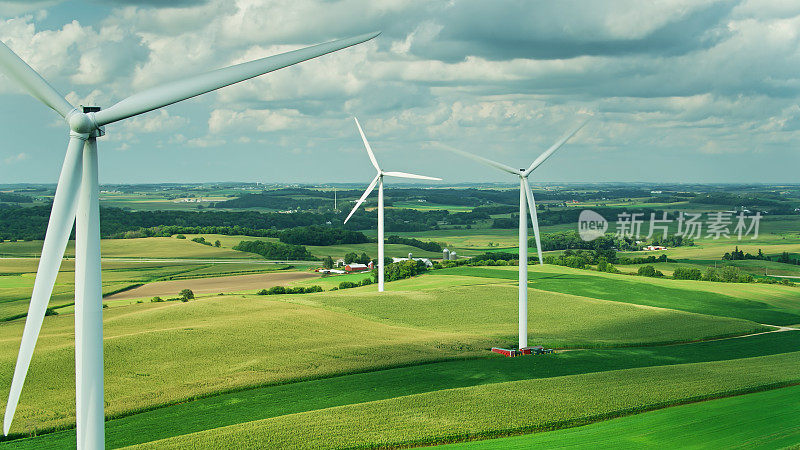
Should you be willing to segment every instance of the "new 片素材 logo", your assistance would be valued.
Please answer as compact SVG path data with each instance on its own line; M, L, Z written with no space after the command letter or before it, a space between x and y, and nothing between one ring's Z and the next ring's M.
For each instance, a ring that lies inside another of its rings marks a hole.
M578 229L580 237L585 241L591 241L604 235L608 228L608 223L604 217L597 213L591 210L583 210L579 216Z

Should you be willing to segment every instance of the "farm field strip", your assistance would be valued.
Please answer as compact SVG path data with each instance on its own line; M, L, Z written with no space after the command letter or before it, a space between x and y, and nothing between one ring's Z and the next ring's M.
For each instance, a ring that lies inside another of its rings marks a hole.
M108 421L106 425L108 444L112 447L130 445L250 421L307 411L454 388L529 379L536 379L631 368L736 359L791 352L800 346L800 332L783 333L717 341L669 346L575 351L557 354L533 360L524 358L510 359L488 355L482 358L441 362L259 388L208 397ZM59 447L74 446L75 436L71 429L7 444L8 448L26 448L36 446ZM140 430L148 430L146 437Z
M730 283L716 283L697 281L663 280L614 274L604 274L582 270L564 270L546 267L529 272L529 286L536 289L614 301L727 317L734 317L772 325L790 325L800 322L800 290L792 287ZM495 277L513 280L517 279L517 269L459 267L440 270L438 274L468 275L483 277ZM714 292L715 288L724 291L736 289L753 293L762 290L769 293L767 297L755 300ZM776 293L785 293L786 296L770 297ZM696 286L702 290L687 289Z
M448 275L429 274L411 279L387 283L387 291L381 294L368 287L343 290L307 298L305 303L327 307L333 310L389 324L494 337L497 346L508 346L516 342L517 322L517 287L510 283L484 283L467 286L461 286L448 282ZM588 347L672 343L766 331L767 327L747 320L693 313L670 309L644 307L625 302L618 302L554 292L530 290L529 333L531 341L552 347ZM425 289L407 288L417 283L428 283ZM296 297L288 295L275 298L294 302Z
M264 385L478 355L491 344L484 337L383 324L325 309L271 300L263 296L226 296L201 298L187 303L175 302L134 304L104 309L104 341L107 414L115 416L222 392ZM37 345L37 356L33 359L12 432L21 433L34 427L42 431L74 423L74 342L72 333L74 318L67 314L46 317ZM24 321L16 320L0 324L0 362L0 391L8 389ZM376 360L374 348L383 348L384 356Z
M800 352L744 359L627 369L550 378L515 381L443 390L270 418L212 429L143 444L135 448L235 447L240 446L267 448L317 448L414 445L440 443L573 426L675 405L787 386L800 382Z
M104 300L112 300L150 298L154 296L174 296L184 289L191 289L196 295L203 294L239 292L268 288L272 286L283 285L312 278L319 278L317 274L306 272L274 272L270 273L202 278L194 278L154 282L145 284L139 287L104 297Z
M443 449L481 450L486 449L574 448L651 447L684 448L693 447L700 443L704 446L716 448L733 448L745 446L752 448L788 448L796 445L800 439L800 422L796 421L800 414L800 386L791 386L766 391L677 406L609 420L583 426L518 436L445 445Z

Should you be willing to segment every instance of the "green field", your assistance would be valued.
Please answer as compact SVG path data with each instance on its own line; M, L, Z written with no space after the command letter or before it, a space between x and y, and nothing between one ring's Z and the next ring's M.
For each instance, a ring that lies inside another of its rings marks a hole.
M493 449L570 448L651 447L666 445L677 448L695 447L699 442L708 447L719 448L782 448L796 445L800 439L800 422L796 421L800 414L800 385L785 388L674 407L611 420L580 427L513 437L445 445L444 449Z
M234 447L282 448L326 448L368 446L388 446L443 442L515 432L534 431L580 424L687 402L753 391L800 382L800 352L734 360L651 367L498 383L430 392L275 417L213 429L144 444L139 448ZM762 370L765 365L770 367L769 371Z
M235 251L228 248L217 248L186 240L163 237L154 237L152 238L126 239L102 239L101 244L101 252L104 258L122 257L127 258L192 258L199 259L218 258L222 259L235 258L251 259L260 257L249 253ZM6 242L0 243L0 257L38 257L41 252L42 241L26 241L24 242ZM74 257L74 241L70 241L64 255L70 258Z
M709 337L759 331L765 329L751 322L652 308L546 291L530 290L529 326L531 339L544 345L562 347L620 345L660 342L677 342L691 340L698 336ZM341 291L322 296L312 297L313 301L334 309L389 324L443 331L450 331L495 337L500 344L511 345L516 341L517 321L517 287L511 284L455 286L443 275L427 275L425 289L407 288L414 282L408 280L387 284L387 293L381 294L369 288ZM471 267L466 273L477 270Z
M670 406L774 388L800 382L800 330L735 337L774 329L765 325L800 325L800 288L762 284L733 284L648 278L548 266L529 266L529 342L566 350L553 355L507 359L486 351L491 346L514 346L517 332L517 267L458 267L386 284L386 293L377 294L375 285L329 292L342 281L361 281L367 274L313 278L296 283L323 286L326 293L262 296L243 293L203 296L191 302L112 304L104 313L107 437L110 448L141 444L154 448L203 447L317 447L418 445L536 433L507 439L532 439L551 434L537 432L613 419L591 427L683 408ZM0 448L74 447L74 405L73 316L66 306L60 315L46 317L12 431L14 439L37 432L38 438L0 442ZM123 259L150 243L197 261L151 262L103 260L104 290L149 281L253 273L286 267L251 263L213 264L194 252L235 252L229 248L247 237L203 235L208 240L221 239L222 249L173 238L103 241ZM0 312L25 309L36 266L35 259L0 259ZM0 391L7 391L24 321L0 321L0 360ZM58 281L54 305L71 303L73 261L66 260ZM503 445L504 441L486 440L472 445Z
M733 340L723 340L671 346L573 351L552 355L542 364L532 364L524 359L512 359L496 357L449 361L369 372L260 388L209 397L112 420L107 423L107 439L110 447L121 447L265 418L442 390L521 380L547 378L585 373L664 365L713 361L731 358L747 358L767 353L778 354L795 350L800 342L800 331L755 336ZM74 446L75 438L72 429L7 446L11 448L28 448L34 445L51 447ZM146 436L140 432L144 429L149 430Z
M791 287L777 286L768 290L773 294L769 297L753 297L749 299L731 295L728 291L733 289L756 293L761 286L744 284L675 280L661 280L657 283L648 278L611 274L599 274L578 270L548 266L529 271L530 287L546 291L555 291L580 296L719 316L740 318L760 323L779 325L790 325L800 323L800 290ZM515 280L518 276L516 268L483 268L461 267L442 270L439 274L469 275Z

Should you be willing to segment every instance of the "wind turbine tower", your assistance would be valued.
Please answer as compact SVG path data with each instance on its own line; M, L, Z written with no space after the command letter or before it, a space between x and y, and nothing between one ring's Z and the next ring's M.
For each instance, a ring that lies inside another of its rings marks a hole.
M377 171L377 174L359 199L354 207L343 223L346 224L359 207L374 189L378 184L378 292L384 292L384 205L383 182L384 176L403 178L430 180L440 181L442 179L438 178L395 171L386 172L381 169L366 138L357 118L354 118L356 124L371 162Z
M538 157L527 169L516 169L510 166L454 148L446 147L446 149L453 152L477 161L488 166L496 168L518 177L520 185L519 224L519 276L518 281L519 285L518 346L521 349L528 346L528 328L527 285L528 277L527 273L528 251L527 211L530 212L537 248L539 263L543 265L542 253L535 201L528 180L529 175L585 125L591 117L589 117L567 133L552 146Z

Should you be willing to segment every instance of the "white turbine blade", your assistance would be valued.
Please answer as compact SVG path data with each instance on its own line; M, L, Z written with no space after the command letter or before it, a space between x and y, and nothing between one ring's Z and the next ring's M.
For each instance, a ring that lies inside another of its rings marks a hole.
M76 137L71 137L63 167L58 182L29 307L4 418L4 435L8 434L45 314L53 288L75 219L78 194L82 172L82 155L85 141Z
M355 122L358 128L359 132L361 136L369 157L373 165L379 173L381 170L365 135L356 117L354 117Z
M523 174L523 176L526 176L539 166L564 144L587 123L591 119L591 115L578 125L564 135L554 144L537 158Z
M346 224L359 207L365 200L374 189L381 175L379 172L369 185L368 187L356 203L356 204L352 210L343 223Z
M354 37L333 41L237 65L190 77L153 88L131 96L108 108L95 113L95 122L100 126L134 116L187 99L270 72L358 44L376 37L380 32L374 32Z
M533 194L527 179L523 177L523 183L525 187L527 201L529 208L536 242L539 261L540 265L543 265L542 247L541 244L536 206Z
M441 181L441 178L432 177L401 172L391 171L393 172L384 172L383 175L402 178L420 179L427 180Z
M2 70L10 79L14 80L18 83L31 95L60 114L64 118L75 108L40 75L12 51L0 40L0 66Z
M515 175L519 175L521 173L520 170L516 169L504 164L494 161L488 159L477 155L454 148L447 146L449 147L443 147L447 150L458 154L482 163L499 169L510 173Z

